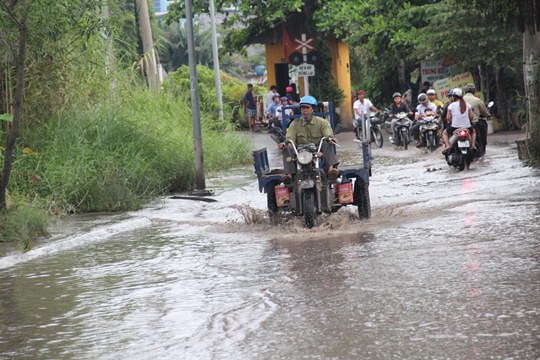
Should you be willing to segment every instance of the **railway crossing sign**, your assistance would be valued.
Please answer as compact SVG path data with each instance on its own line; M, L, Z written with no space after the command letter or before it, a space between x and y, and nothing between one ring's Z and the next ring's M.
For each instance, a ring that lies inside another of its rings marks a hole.
M315 76L315 65L311 64L300 64L300 65L296 67L295 71L297 75L297 76L301 77L308 76Z
M305 39L305 35L303 33L302 40L296 39L295 37L295 43L296 41L299 45L294 49L297 50L301 50L303 54L304 53L307 53L307 50L314 50L314 47L309 43L312 43L314 39L313 38Z

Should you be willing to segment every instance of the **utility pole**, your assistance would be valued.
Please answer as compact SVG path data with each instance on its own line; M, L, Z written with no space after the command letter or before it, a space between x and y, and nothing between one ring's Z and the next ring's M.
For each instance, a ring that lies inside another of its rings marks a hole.
M223 105L221 88L218 49L215 13L214 4L214 0L209 0L209 6L211 22L212 43L213 53L214 72L215 78L216 91L216 95L219 105L218 114L219 120L223 119Z
M197 65L196 61L194 45L193 23L192 0L185 0L187 37L189 65L190 69L190 80L192 111L193 132L195 153L196 186L196 190L191 195L207 196L212 194L205 189L205 183L203 154L200 118L200 114L199 93L196 66Z
M309 94L309 80L308 76L304 76L304 96L310 95ZM304 45L303 47L302 45L303 63L307 63L307 47ZM301 39L304 44L305 44L307 39L305 33L302 33L301 35Z
M143 49L143 60L144 68L150 89L158 90L157 75L155 61L154 47L153 42L147 0L136 0L136 9L139 25L139 29L142 41Z

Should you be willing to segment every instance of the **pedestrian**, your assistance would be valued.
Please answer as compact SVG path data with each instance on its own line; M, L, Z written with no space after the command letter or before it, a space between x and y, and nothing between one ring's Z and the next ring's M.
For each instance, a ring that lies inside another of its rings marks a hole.
M255 100L253 96L253 84L247 84L247 91L243 97L244 113L247 118L249 128L251 132L255 131L255 121L257 112L256 107Z

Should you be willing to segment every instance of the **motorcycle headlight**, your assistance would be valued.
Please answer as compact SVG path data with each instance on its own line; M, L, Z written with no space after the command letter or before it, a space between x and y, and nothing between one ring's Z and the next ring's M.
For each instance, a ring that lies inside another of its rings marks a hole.
M304 152L300 152L297 159L300 164L305 165L310 164L313 158L313 157L312 153L305 151Z

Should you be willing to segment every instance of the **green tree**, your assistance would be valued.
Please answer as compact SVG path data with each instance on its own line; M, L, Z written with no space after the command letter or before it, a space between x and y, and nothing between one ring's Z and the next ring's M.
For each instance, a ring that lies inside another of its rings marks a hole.
M162 37L157 41L157 46L161 62L167 72L174 71L183 65L189 65L187 41L187 34L186 25L181 26L176 22L169 25L161 22L160 26L162 33ZM209 67L213 66L211 35L210 29L202 30L200 24L194 25L194 47L198 64L204 65Z
M0 175L0 210L6 209L6 193L10 178L13 162L13 154L17 140L20 134L21 123L23 116L23 101L25 97L25 87L30 65L40 62L52 64L66 48L59 45L67 34L75 34L80 37L98 29L98 21L95 10L99 8L99 1L65 1L42 0L36 1L20 0L0 3L0 26L2 30L0 37L0 47L4 50L0 56L0 63L3 69L13 69L13 77L4 83L12 85L15 89L12 103L5 111L13 114L13 121L7 128L6 143L3 153L3 163ZM48 16L55 13L54 17Z
M466 6L454 0L445 0L438 3L414 8L410 10L410 14L420 16L430 14L429 23L424 27L416 30L415 54L418 59L445 59L450 65L450 71L454 74L471 71L487 95L494 94L504 125L509 123L509 112L507 100L509 88L518 89L521 94L524 90L519 80L522 76L521 52L522 48L521 36L518 31L503 24L489 21L485 13L474 7Z
M501 21L507 25L516 28L521 32L523 41L523 56L522 60L524 65L523 82L525 87L527 111L528 115L527 138L527 146L530 153L534 160L540 163L540 5L537 0L472 0L470 4L486 15L489 20L497 22Z

